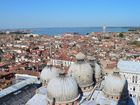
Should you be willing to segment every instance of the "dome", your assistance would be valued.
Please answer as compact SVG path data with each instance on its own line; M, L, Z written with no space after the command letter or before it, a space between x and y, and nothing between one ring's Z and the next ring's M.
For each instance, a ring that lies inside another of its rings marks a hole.
M102 76L102 71L100 66L97 62L95 57L93 56L87 56L88 62L91 66L95 75L96 81L97 83L99 81Z
M79 93L77 84L75 80L71 77L63 75L61 75L57 77L49 81L51 82L48 83L47 92L47 98L48 102L53 102L53 101L55 97L55 102L58 103L66 103L64 104L76 101L80 96Z
M52 66L53 65L51 61L47 63L48 66Z
M83 53L79 52L76 56L76 59L79 60L84 60L85 59L85 55Z
M87 56L88 63L89 63L92 68L94 73L95 73L95 60L96 60L94 56Z
M76 79L77 82L80 87L85 87L93 85L94 81L93 83L93 71L90 65L91 64L86 63L88 62L84 62L82 63L78 64L80 63L75 63L71 65L69 69L68 74Z
M87 58L89 61L93 61L97 59L93 56L87 56Z
M50 63L41 71L40 78L42 82L47 82L53 78L59 75L59 69L55 67L53 67Z
M121 97L122 98L126 98L128 95L128 85L127 81L124 76L120 75L119 72L114 72L114 73L109 75L105 78L103 91L105 95L109 97L113 97L117 98L117 99Z
M100 66L98 65L100 64L95 63L95 78L101 78L102 76L102 71Z

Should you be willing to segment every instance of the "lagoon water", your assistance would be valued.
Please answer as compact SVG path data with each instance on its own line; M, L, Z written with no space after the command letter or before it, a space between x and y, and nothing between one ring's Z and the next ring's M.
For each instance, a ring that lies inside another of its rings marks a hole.
M56 35L66 33L71 33L76 32L80 34L85 35L86 33L95 32L102 32L102 27L73 27L67 28L69 27L65 27L63 28L33 28L29 29L33 32L32 33L43 35L43 34L52 35ZM107 27L106 30L108 32L127 32L129 28L130 27Z

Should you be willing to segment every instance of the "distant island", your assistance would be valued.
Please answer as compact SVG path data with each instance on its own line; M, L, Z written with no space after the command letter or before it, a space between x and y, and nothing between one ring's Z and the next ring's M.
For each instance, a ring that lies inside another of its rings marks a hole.
M127 30L129 31L140 31L140 27L134 27L129 29Z

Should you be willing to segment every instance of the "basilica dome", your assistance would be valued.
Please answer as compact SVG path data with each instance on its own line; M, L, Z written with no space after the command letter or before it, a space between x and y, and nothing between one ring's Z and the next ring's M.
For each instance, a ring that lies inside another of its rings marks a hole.
M89 63L92 68L94 73L95 73L95 62L96 60L94 56L87 56L88 63Z
M80 88L84 88L81 90L87 90L86 87L88 87L88 89L92 89L90 88L92 87L94 83L93 78L93 71L89 63L85 62L84 58L85 60L85 55L81 53L78 53L76 56L77 62L76 62L70 66L68 73L68 75L69 75L75 78Z
M114 73L109 75L105 78L103 91L105 95L106 96L110 98L121 99L119 98L123 99L128 97L128 85L127 81L124 76L120 75L118 71L117 73L116 70Z
M102 77L102 71L100 66L97 62L95 57L93 56L87 56L88 62L91 66L93 70L96 81L97 82L99 82Z
M93 56L87 56L87 59L90 61L95 61L97 59Z
M78 90L78 86L75 80L76 79L74 79L71 77L67 76L63 74L60 74L60 76L58 76L55 78L49 81L51 82L48 83L47 90L47 99L49 103L53 103L54 99L55 101L55 103L58 104L62 104L64 105L69 103L73 103L77 101L79 99L80 95Z
M59 69L55 67L52 66L51 62L48 62L47 66L41 71L40 78L41 82L47 82L53 78L59 75Z
M95 63L95 77L96 79L100 79L102 76L102 71L100 66L98 65L100 64Z

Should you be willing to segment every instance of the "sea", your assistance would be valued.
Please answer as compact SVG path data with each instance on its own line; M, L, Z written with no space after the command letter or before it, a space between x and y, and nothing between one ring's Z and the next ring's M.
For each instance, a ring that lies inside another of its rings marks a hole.
M67 33L78 33L82 35L84 35L91 32L102 32L103 30L103 28L101 27L62 27L64 28L60 27L62 28L58 27L60 28L32 28L30 29L32 33L42 35L46 34L47 35L57 35ZM131 28L127 27L107 27L106 30L106 32L126 32Z

